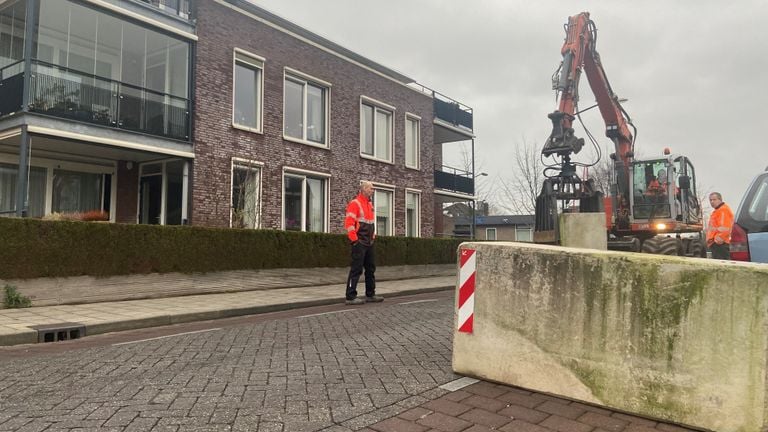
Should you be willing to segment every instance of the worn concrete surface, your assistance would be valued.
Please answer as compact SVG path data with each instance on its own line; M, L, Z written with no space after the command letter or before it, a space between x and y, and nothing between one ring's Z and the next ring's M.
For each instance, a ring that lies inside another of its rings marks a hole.
M454 372L592 402L652 417L720 431L762 431L768 426L766 387L766 364L768 360L768 265L508 243L464 243L461 248L477 249L477 266L473 334L455 333L453 363Z
M605 223L606 218L605 213L562 213L559 218L561 239L561 245L565 247L583 248L590 249L607 250L607 233Z

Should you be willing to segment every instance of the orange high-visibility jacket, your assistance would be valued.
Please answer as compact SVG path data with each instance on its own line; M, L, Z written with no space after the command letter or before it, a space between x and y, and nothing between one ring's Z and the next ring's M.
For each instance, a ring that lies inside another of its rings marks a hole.
M364 194L360 193L356 198L350 201L347 207L345 221L344 225L348 235L349 240L353 242L358 241L362 244L368 246L372 244L375 237L375 216L373 204Z
M710 246L715 243L715 238L717 237L722 238L725 244L730 244L731 240L731 232L734 220L734 216L729 206L722 202L713 212L710 217L707 232L707 245Z

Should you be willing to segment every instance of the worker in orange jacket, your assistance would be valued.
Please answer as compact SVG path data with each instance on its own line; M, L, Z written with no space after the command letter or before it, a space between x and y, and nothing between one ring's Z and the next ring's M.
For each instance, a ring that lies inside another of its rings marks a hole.
M719 259L730 259L730 250L731 232L734 220L734 216L732 211L728 205L723 202L721 194L717 192L714 192L709 195L710 204L714 210L710 217L707 232L707 245L712 254L712 258Z
M346 305L357 305L369 302L381 302L384 298L375 294L375 265L374 258L375 222L375 213L371 198L374 192L372 183L368 181L361 181L359 193L347 206L344 225L351 244L351 266L346 286ZM365 272L365 300L357 297L357 285L364 268Z

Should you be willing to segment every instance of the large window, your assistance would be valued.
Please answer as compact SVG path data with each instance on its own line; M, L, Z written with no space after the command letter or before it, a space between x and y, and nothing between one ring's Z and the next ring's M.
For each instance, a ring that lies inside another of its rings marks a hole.
M486 228L486 240L490 241L494 241L497 240L497 229L495 228Z
M231 223L232 227L241 228L259 228L260 224L260 199L261 167L243 162L237 162L233 164L232 177L232 208Z
M16 62L23 59L23 55L25 31L25 15L26 1L20 1L0 11L0 68Z
M5 215L12 215L17 209L16 205L18 173L18 165L0 163L0 214ZM45 213L46 182L47 170L44 168L34 167L30 167L29 173L28 194L28 215L34 217L42 217Z
M413 191L406 191L405 195L406 201L406 221L406 236L413 237L420 237L420 193Z
M263 96L263 72L264 62L261 58L236 50L235 53L234 84L233 123L238 126L246 128L257 132L261 132Z
M388 162L392 162L393 133L393 126L392 121L394 108L363 98L361 105L361 154L367 157Z
M532 229L529 227L516 227L515 232L515 240L521 242L533 242Z
M284 229L289 230L313 232L327 232L328 197L327 184L327 177L301 173L287 172L284 176L284 196L283 223Z
M327 117L329 84L292 72L285 75L284 84L284 133L285 137L320 145L327 146Z
M392 190L376 189L374 193L374 199L376 223L376 231L377 235L382 235L389 236L394 235L393 212L393 197L394 193Z
M406 115L405 128L405 161L406 167L411 168L418 169L419 167L420 130L420 120L418 117L410 115Z

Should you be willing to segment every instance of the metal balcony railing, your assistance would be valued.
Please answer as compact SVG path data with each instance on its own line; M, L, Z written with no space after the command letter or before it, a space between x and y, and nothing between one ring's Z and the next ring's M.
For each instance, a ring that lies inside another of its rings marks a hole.
M433 98L433 106L435 117L453 126L464 128L470 131L473 131L473 110L472 108L436 91L417 83L411 83L409 86Z
M0 117L17 112L22 110L23 96L23 70L24 64L22 60L0 69Z
M190 137L190 100L155 91L83 73L62 67L38 61L33 61L30 85L30 111L53 116L180 140L188 141Z
M190 14L190 0L137 0L137 1L151 5L167 13L178 16L182 18L188 19Z
M455 168L442 165L443 166L436 166L434 172L435 188L443 189L449 191L467 194L468 195L474 195L474 176L471 172Z

